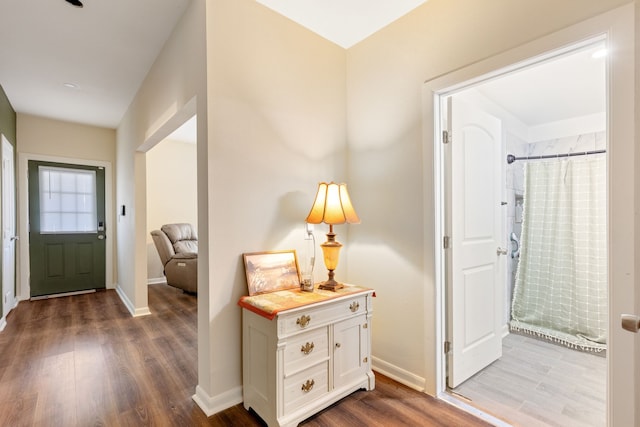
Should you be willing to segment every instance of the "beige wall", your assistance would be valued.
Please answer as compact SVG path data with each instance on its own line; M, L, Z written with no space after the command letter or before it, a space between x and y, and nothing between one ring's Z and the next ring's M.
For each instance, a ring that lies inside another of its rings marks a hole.
M127 204L127 216L119 218L118 257L122 267L119 271L118 284L133 314L146 313L146 199L145 190L146 164L144 155L136 151L161 131L181 112L193 97L197 95L198 135L198 223L200 244L198 305L199 375L196 400L208 412L214 412L241 401L241 318L237 300L247 292L241 255L245 252L302 247L305 218L320 180L344 180L346 162L345 51L251 0L227 1L194 0L182 19L148 75L117 131L118 205ZM204 55L203 33L208 47ZM206 16L206 31L202 20Z
M376 288L378 298L374 299L373 342L374 362L415 386L435 393L435 357L441 351L436 338L437 311L434 254L435 197L433 193L433 134L426 131L433 125L424 116L425 106L433 101L423 98L422 88L425 82L510 50L628 2L623 0L589 0L517 2L509 0L431 0L348 51L347 64L348 131L350 152L349 173L350 189L354 197L359 197L358 211L363 221L359 226L351 227L349 237L349 280ZM622 159L625 165L614 178L623 187L633 181L633 165ZM625 262L618 278L629 290L628 274L633 274L633 264L628 255L620 253ZM634 233L629 209L613 211L620 221L630 225L627 233ZM632 137L620 143L618 154L633 152ZM633 407L625 402L621 408L616 400L613 407L629 414ZM617 377L616 382L624 391L630 382ZM618 242L633 253L633 245L627 245L634 237ZM613 195L615 204L627 193L621 192ZM618 55L630 55L628 51L619 51ZM627 400L620 392L620 402ZM628 349L627 342L620 349Z
M149 280L164 280L163 267L150 234L152 230L160 229L164 224L175 223L191 223L197 229L197 144L168 140L164 140L146 153L147 209L147 241L148 263L147 273Z
M27 194L26 171L26 157L33 158L47 158L53 160L65 159L92 162L104 162L111 166L111 182L107 184L113 189L116 171L115 164L116 131L112 129L55 120L26 114L17 113L17 156L18 194L19 202L18 207L17 224L19 232L23 236L27 234L26 222L28 215L25 195ZM24 239L19 242L18 248L19 254L18 285L21 289L17 292L23 297L28 297L28 287L24 280L28 271L28 266ZM114 213L110 211L106 213L107 223L107 236L115 236L116 223ZM106 276L113 281L117 274L117 264L115 260L115 245L112 245L112 272ZM113 210L115 205L115 196L112 190L112 199L107 201L106 207ZM114 287L115 283L105 283L108 288Z
M92 160L106 161L115 166L115 130L111 129L61 121L25 114L17 113L17 130L19 142L17 153L26 153Z
M211 367L212 408L223 409L225 393L232 392L237 402L241 397L241 313L235 302L247 292L241 254L245 252L303 248L304 218L308 214L319 180L346 180L345 51L252 0L216 0L207 2L208 132L208 240L211 334ZM347 277L343 269L336 274ZM202 218L198 223L202 236Z

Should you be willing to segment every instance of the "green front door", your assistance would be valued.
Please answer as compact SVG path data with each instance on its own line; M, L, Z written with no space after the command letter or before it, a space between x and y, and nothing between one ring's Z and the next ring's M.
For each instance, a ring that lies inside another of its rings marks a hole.
M29 161L29 234L30 256L30 285L32 297L94 289L105 288L105 176L104 168L98 167L35 161Z

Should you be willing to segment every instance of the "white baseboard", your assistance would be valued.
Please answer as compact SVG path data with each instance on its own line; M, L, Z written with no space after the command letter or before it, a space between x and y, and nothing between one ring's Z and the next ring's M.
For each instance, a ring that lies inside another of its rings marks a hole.
M224 410L243 402L242 387L237 387L219 395L215 396L210 396L198 385L196 388L196 393L191 397L209 418L216 413Z
M502 338L504 338L508 335L510 334L509 324L504 324L502 328Z
M372 369L398 382L418 391L423 392L425 391L425 386L426 380L423 378L396 366L390 363L384 361L374 356L372 358Z
M133 317L138 317L148 315L152 314L151 313L148 307L145 307L136 309L120 286L116 286L116 291L121 300L127 309Z
M0 333L4 330L7 325L6 319L8 315L12 310L16 308L20 300L16 297L14 297L10 304L7 312L3 314L1 319L0 317Z
M159 277L155 278L149 278L147 282L147 285L162 284L166 284L166 278L164 277Z
M6 313L3 313L3 317L6 318L11 311L17 307L20 301L15 295L12 300L10 302L8 309Z

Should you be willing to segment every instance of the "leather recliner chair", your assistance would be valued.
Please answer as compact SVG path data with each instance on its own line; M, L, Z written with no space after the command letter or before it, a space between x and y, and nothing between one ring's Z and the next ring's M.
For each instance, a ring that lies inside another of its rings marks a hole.
M196 233L192 225L185 223L178 224L167 224L162 226L160 230L152 230L151 235L164 267L164 273L168 285L178 288L190 293L197 293L197 271L198 241Z

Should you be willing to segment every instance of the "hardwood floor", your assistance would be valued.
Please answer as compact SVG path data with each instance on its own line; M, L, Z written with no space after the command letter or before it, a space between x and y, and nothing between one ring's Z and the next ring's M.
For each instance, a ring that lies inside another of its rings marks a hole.
M471 404L516 426L597 427L606 426L606 358L586 352L581 352L523 335L509 334L503 341L503 357L456 388L454 392L469 399Z
M0 335L0 426L264 426L256 415L245 410L241 404L207 418L192 399L197 380L196 298L166 285L150 285L149 290L149 306L153 315L132 318L113 290L68 297L20 303L8 317L8 325ZM410 389L384 376L376 374L376 390L356 392L302 423L306 427L348 426L488 426L488 424L446 403Z

